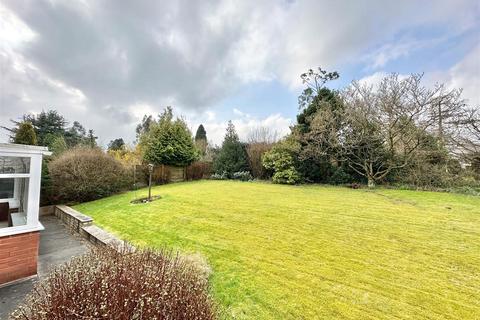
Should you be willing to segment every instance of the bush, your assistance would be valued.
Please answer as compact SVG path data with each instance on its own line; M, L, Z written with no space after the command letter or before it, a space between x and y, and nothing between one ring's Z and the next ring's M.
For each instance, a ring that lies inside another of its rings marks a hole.
M57 158L50 162L48 166L52 185L52 191L57 197L57 201L74 202L88 201L104 197L112 194L124 189L127 185L128 176L124 168L121 163L97 148L78 147L66 151Z
M336 185L342 184L346 184L352 182L353 180L352 176L345 171L342 167L338 167L333 173L329 180L329 183Z
M234 180L247 181L253 180L253 178L249 171L241 171L240 172L236 172L233 174L233 178Z
M129 254L119 253L112 249L95 249L89 253L72 259L70 263L58 268L42 281L38 283L23 305L13 313L12 318L36 320L53 319L216 319L215 308L208 294L208 280L198 272L198 268L185 259L162 251L140 250Z
M301 177L295 167L295 160L292 151L295 146L292 146L291 141L287 139L281 142L276 145L269 151L265 153L262 159L262 162L265 168L273 172L272 180L274 183L285 184L296 184L301 181Z
M212 174L210 178L210 179L215 180L225 180L229 179L228 176L229 175L225 172L224 172L220 174L218 173Z

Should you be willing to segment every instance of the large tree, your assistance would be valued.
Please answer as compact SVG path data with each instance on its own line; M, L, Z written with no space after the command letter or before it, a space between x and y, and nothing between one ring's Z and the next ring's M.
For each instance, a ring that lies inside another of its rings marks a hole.
M38 114L24 114L21 121L11 120L14 126L10 128L6 127L1 127L9 132L11 140L13 141L16 133L19 128L21 123L28 122L32 124L37 138L37 144L39 145L51 147L53 143L62 137L69 148L81 144L89 144L89 140L87 136L85 128L77 121L74 121L72 127L68 128L67 125L68 124L64 117L54 110L49 110L47 111L43 111Z
M300 112L297 116L297 123L292 129L293 134L301 146L298 154L299 160L299 170L307 181L316 182L328 182L331 176L335 171L333 149L326 145L330 140L322 138L329 131L338 131L341 124L342 118L343 104L338 92L327 88L325 85L328 81L337 79L339 76L337 72L328 72L318 67L318 71L309 70L308 72L301 75L303 81L306 87L299 98L299 104ZM328 127L318 130L318 120L323 118L327 115L331 121L328 123ZM317 145L320 141L325 145Z
M350 168L368 180L368 185L372 187L394 170L408 166L416 150L421 146L422 138L434 123L431 116L432 108L437 107L438 102L436 89L429 89L421 84L422 75L415 74L405 78L401 77L397 74L391 74L383 79L378 86L369 86L355 81L341 93L345 107L345 121L341 137L335 137L341 151L342 160L346 162Z
M244 144L241 143L232 121L229 121L226 129L226 133L220 150L214 161L214 171L219 174L226 173L228 177L232 178L233 173L248 170L248 165L246 152Z
M160 164L180 166L186 166L198 159L198 155L192 137L191 133L183 119L179 118L173 119L173 112L171 107L167 107L159 117L158 121L151 121L148 130L143 132L140 136L140 143L141 147L144 151L144 160L154 164Z

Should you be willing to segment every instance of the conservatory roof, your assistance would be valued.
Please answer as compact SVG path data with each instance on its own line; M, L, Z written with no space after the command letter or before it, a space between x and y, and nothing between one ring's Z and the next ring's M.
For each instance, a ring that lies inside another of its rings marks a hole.
M49 155L53 154L49 151L48 152L48 147L40 146L24 145L20 144L4 143L0 143L0 153L23 153L36 154Z

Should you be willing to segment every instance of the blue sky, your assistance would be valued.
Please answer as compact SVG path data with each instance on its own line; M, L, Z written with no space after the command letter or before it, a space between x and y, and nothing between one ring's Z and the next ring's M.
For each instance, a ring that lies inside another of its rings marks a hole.
M297 98L303 87L298 75L310 68L321 67L331 71L339 71L341 78L329 84L333 88L342 88L355 79L374 84L390 71L402 74L424 73L425 85L441 82L452 88L462 87L472 106L480 106L480 3L472 0L388 1L379 0L353 1L301 0L294 1L268 0L228 0L193 2L185 0L154 2L150 1L122 2L115 1L5 0L0 5L1 32L0 125L8 125L10 119L16 119L24 113L37 113L44 109L55 108L70 121L77 120L97 133L101 144L106 145L111 139L122 137L127 141L134 140L134 128L144 114L157 114L167 105L173 106L176 114L184 116L193 131L202 122L212 143L221 143L227 120L233 120L242 139L257 127L268 127L282 135L287 133L298 111ZM6 141L7 135L3 133L0 140Z

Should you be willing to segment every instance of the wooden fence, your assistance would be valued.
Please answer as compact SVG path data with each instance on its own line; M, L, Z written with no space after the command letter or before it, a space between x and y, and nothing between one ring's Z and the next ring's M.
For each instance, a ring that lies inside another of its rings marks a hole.
M152 182L155 184L164 184L173 182L177 182L193 180L197 180L209 177L212 173L212 168L211 163L207 162L196 162L186 167L182 167L166 165L158 165L154 167L152 174ZM136 170L137 172L137 181L147 183L148 181L148 168L145 166L137 166Z

